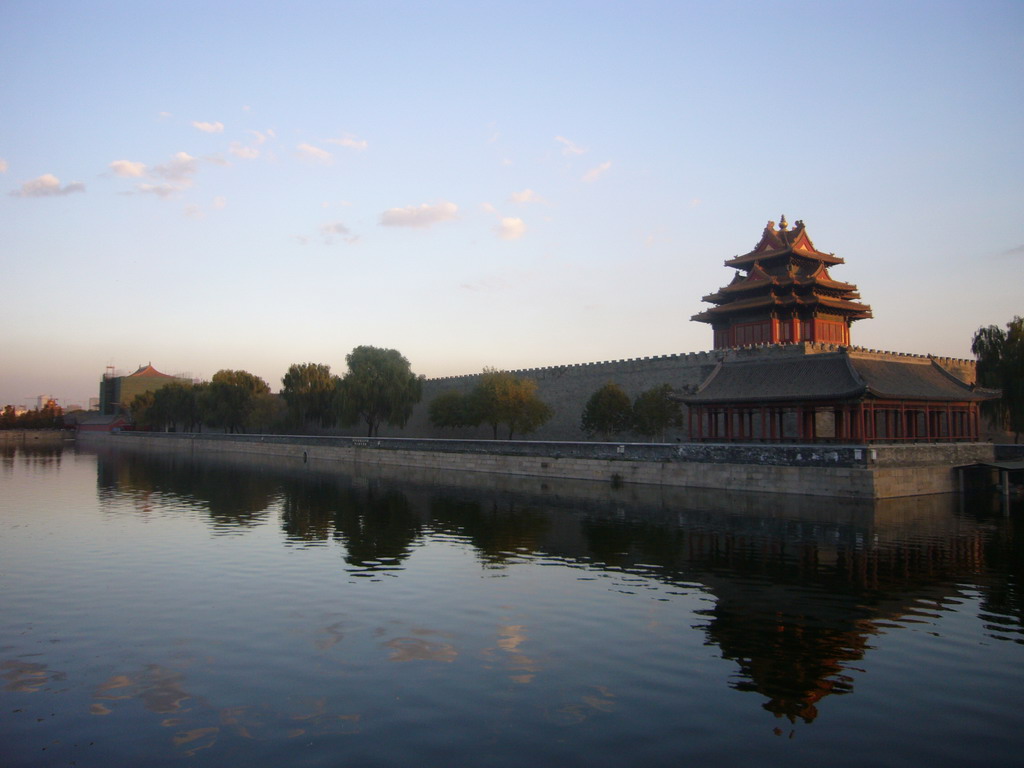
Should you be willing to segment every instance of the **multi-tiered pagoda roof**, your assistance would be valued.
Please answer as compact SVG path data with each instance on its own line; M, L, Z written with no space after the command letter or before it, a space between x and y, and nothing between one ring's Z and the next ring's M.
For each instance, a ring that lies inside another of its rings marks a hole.
M797 221L792 231L783 216L778 226L770 220L757 244L750 252L725 261L725 265L738 270L730 284L702 298L714 306L692 317L693 320L710 323L715 331L715 349L766 343L788 343L805 341L828 342L849 345L849 327L853 321L871 317L871 307L861 302L855 285L833 279L828 268L845 263L842 258L817 250L808 235L802 221Z

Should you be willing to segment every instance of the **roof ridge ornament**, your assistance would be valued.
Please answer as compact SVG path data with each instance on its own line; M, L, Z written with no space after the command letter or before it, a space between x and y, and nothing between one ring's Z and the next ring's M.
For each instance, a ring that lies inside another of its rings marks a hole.
M786 231L789 226L784 214L780 217L779 228L780 231Z

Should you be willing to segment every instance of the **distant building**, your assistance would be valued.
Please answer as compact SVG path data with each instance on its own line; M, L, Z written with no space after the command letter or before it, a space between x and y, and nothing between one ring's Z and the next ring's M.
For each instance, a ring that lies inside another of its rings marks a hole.
M191 379L174 376L160 372L149 363L128 376L116 376L111 367L104 375L100 384L99 410L102 415L113 415L127 411L132 400L142 393L155 391L172 383L191 384Z

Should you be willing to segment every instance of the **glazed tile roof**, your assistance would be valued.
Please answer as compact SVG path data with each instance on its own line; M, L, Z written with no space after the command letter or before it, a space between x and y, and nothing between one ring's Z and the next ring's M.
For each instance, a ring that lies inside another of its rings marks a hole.
M839 352L772 360L732 361L720 363L695 394L682 398L684 402L693 404L712 403L829 400L858 398L869 394L882 399L945 401L964 401L988 399L994 395L985 391L977 391L957 379L930 360L877 360L862 358Z

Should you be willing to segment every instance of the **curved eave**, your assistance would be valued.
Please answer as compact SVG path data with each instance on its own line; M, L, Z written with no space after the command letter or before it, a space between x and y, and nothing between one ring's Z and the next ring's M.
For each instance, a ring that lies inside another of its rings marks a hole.
M844 259L836 256L815 251L795 250L791 246L783 249L766 251L754 251L733 258L724 262L725 266L737 268L742 268L752 264L757 261L767 261L783 257L794 256L814 261L819 261L829 265L844 264Z

